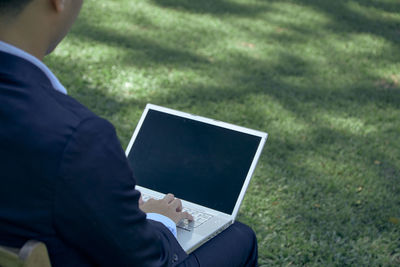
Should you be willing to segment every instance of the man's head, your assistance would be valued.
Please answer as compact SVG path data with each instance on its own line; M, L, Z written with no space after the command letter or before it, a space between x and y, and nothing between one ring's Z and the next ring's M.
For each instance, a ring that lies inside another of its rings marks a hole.
M83 0L0 0L0 40L16 46L34 55L40 59L46 54L50 53L66 35L76 18L80 10Z

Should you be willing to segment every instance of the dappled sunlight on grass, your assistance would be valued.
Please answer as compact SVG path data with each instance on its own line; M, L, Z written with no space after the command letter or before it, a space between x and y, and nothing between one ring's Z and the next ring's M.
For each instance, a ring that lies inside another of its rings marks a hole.
M329 1L307 0L222 0L192 1L187 0L101 1L87 0L78 21L65 41L46 61L74 97L114 124L123 145L127 144L144 106L150 102L267 132L269 136L238 218L254 228L260 241L260 265L358 266L373 265L393 266L400 264L399 229L400 183L400 67L400 3L395 0L345 0Z
M384 11L378 6L369 5L365 5L362 3L354 1L350 1L344 5L348 8L348 10L360 16L364 16L366 18L370 20L387 19L394 19L394 20L398 19L394 10L388 11L390 10L384 10ZM375 1L378 2L380 1Z
M327 124L334 129L341 131L347 132L359 136L364 136L364 135L377 132L377 128L374 126L370 125L366 125L361 119L357 118L346 117L338 116L334 114L320 114L320 120L324 121L326 125Z
M308 6L292 1L279 1L271 4L274 11L268 14L269 15L264 17L267 21L276 25L280 27L284 26L282 29L286 27L291 28L295 30L300 29L311 34L312 34L312 28L309 28L310 24L316 24L320 28L326 27L329 24L333 22L330 17L323 14L317 10L312 6ZM290 35L290 32L286 34ZM294 31L292 34L296 34Z

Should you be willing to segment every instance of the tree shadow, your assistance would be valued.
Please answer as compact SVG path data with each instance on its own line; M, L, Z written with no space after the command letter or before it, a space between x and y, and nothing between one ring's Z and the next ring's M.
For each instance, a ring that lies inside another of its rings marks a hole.
M119 58L111 58L114 62L118 59L118 64L133 65L144 67L154 64L171 64L178 63L182 65L186 62L195 64L197 63L206 62L206 60L200 56L185 50L176 48L173 44L166 45L154 39L150 39L143 36L132 33L123 33L102 27L96 26L90 23L84 17L79 19L79 22L70 34L69 38L76 38L76 40L99 43L103 43L110 47L114 47L125 52L123 57Z
M347 0L329 1L310 0L282 1L273 0L265 1L258 1L246 4L224 1L223 0L215 1L210 0L204 1L172 0L153 0L154 3L160 6L170 8L196 13L206 13L220 16L226 14L242 16L252 16L274 10L273 8L268 6L268 3L288 3L311 7L316 10L323 13L328 17L332 18L332 22L326 26L326 30L333 31L340 33L355 33L353 32L372 34L382 37L398 45L400 41L400 35L399 30L400 26L400 22L389 15L377 17L372 14L367 10L362 13L352 10L349 6L350 2L364 8L371 8L391 14L398 14L400 11L400 4L393 2L390 3L381 1L367 0L345 1Z
M189 1L191 0L151 0L156 4L165 8L169 8L177 10L180 10L192 13L203 13L221 16L222 15L248 16L252 16L257 14L261 12L265 12L269 10L265 5L259 4L248 4L236 3L231 1L219 0Z
M343 0L333 1L303 0L296 0L296 2L302 5L310 7L324 14L328 17L332 18L332 22L325 26L326 30L333 31L341 34L354 33L364 33L382 37L398 46L400 42L400 33L399 35L400 22L396 19L390 16L381 15L378 17L366 10L362 13L350 8L349 4L353 4L357 3L358 6L364 8L372 8L389 13L396 14L400 13L400 3L396 2L389 3L381 1L368 0L364 1L359 0L355 1L347 1ZM271 2L277 2L276 0L272 0Z

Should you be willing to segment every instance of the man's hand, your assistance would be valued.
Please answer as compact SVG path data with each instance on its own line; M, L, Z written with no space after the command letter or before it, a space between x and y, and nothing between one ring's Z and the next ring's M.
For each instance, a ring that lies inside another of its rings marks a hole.
M177 224L180 220L185 219L192 221L193 217L187 212L182 212L182 203L180 199L175 198L173 194L167 194L164 198L160 200L150 199L148 201L144 202L140 196L139 203L139 207L143 212L148 213L157 213L165 216L171 219Z

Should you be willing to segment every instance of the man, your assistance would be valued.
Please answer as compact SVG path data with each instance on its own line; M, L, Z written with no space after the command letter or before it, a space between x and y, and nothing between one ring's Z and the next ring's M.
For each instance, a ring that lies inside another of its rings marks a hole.
M30 238L42 241L47 245L52 266L254 266L257 261L257 243L253 232L245 225L236 223L188 256L176 241L176 223L183 219L192 219L189 214L183 212L180 200L169 194L162 200L141 201L139 192L134 190L135 180L112 125L94 114L67 94L66 90L52 73L41 61L45 55L51 52L67 33L79 13L83 0L0 0L0 245L19 247Z

